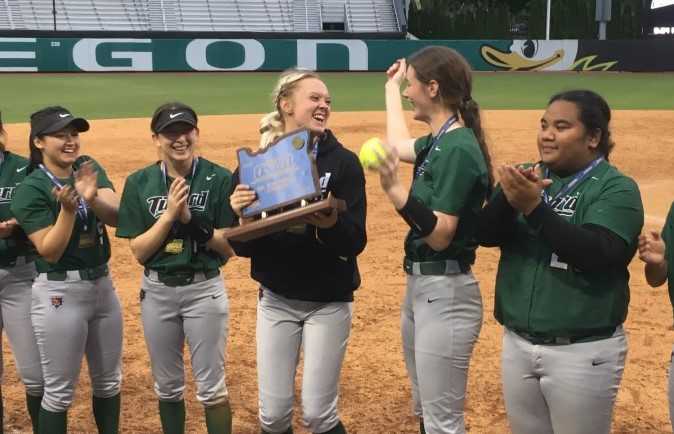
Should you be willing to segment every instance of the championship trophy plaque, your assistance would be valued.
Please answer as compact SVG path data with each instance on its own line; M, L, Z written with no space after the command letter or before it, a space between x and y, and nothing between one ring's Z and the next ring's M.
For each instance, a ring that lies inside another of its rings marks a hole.
M315 160L311 133L306 129L300 129L289 133L279 138L265 149L254 152L247 148L236 150L239 164L239 183L249 185L256 194L256 200L251 204L242 210L244 221L241 225L228 231L227 238L237 241L247 241L300 224L303 218L318 212L328 213L334 210L346 210L345 202L332 196L322 197Z

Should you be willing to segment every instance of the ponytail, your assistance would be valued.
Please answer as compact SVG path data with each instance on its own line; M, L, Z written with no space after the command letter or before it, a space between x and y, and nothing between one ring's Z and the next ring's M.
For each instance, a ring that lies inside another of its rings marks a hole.
M465 126L472 130L479 144L487 168L490 191L494 183L492 161L486 141L483 128L482 128L479 107L478 103L469 96L468 96L459 103L458 110Z
M260 130L261 136L259 145L260 149L265 149L270 144L280 137L284 132L284 122L281 113L277 110L269 113L262 118L260 122Z

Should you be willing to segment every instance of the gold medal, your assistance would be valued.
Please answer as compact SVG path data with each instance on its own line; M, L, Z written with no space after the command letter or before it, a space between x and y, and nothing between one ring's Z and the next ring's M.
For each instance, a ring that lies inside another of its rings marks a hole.
M172 254L180 254L183 250L183 240L181 239L173 239L166 245L165 249L165 253Z
M93 234L84 232L86 233L80 233L79 244L79 248L89 248L94 246L95 244L96 238Z

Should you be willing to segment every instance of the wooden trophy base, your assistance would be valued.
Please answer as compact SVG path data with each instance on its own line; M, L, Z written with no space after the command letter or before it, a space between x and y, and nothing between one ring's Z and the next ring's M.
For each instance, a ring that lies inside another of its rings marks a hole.
M236 241L246 241L262 237L271 233L277 232L299 223L305 217L318 212L324 212L332 210L342 211L346 210L346 204L344 200L338 199L330 194L324 199L301 206L250 222L228 230L226 233L226 238Z

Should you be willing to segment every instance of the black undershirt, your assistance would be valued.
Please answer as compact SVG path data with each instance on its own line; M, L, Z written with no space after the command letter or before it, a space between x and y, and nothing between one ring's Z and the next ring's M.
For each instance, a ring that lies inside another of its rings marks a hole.
M631 260L633 253L626 242L620 237L609 229L598 225L588 224L580 226L572 224L558 215L546 203L542 202L525 218L530 227L537 231L543 240L549 244L560 260L582 271L586 271L619 267L625 267ZM478 222L478 238L481 245L489 247L501 246L512 240L515 234L515 219L518 213L508 202L504 194L501 190L483 209Z

